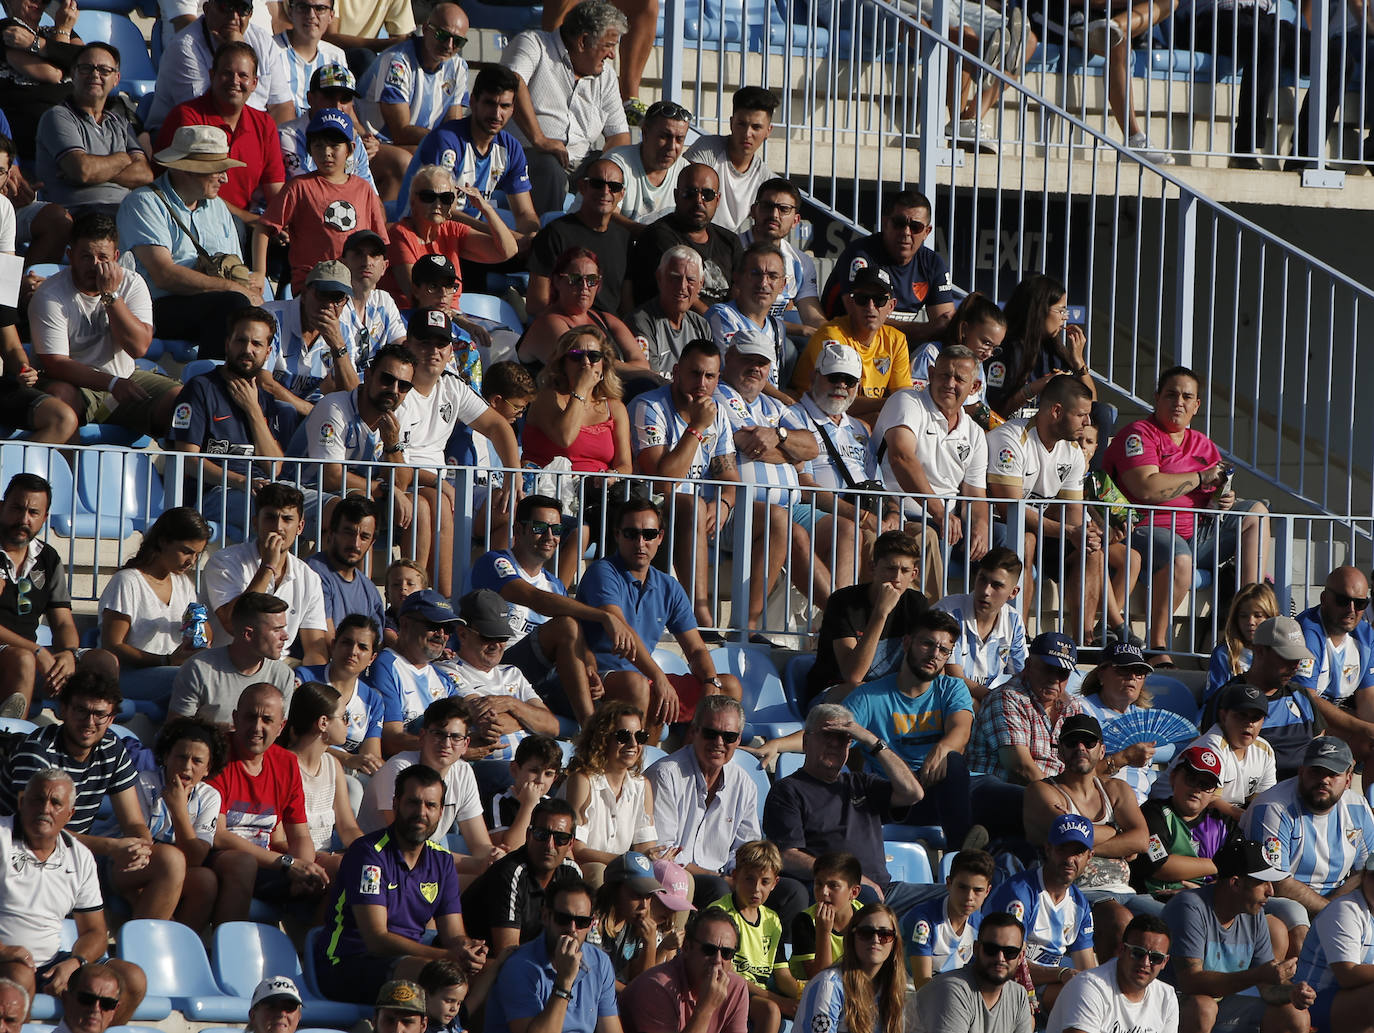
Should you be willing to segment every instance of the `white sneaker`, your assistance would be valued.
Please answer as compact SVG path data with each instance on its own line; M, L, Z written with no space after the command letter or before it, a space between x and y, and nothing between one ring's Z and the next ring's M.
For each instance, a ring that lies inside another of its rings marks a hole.
M958 120L955 137L957 145L965 149L974 150L986 154L998 154L998 147L987 127L978 119L969 118Z
M1123 41L1125 33L1116 22L1110 19L1099 19L1073 27L1070 32L1070 37L1074 43L1092 55L1105 55L1111 47Z
M1143 132L1129 136L1126 142L1129 149L1138 153L1140 157L1157 165L1169 166L1175 164L1173 156L1168 152L1151 148L1147 137Z

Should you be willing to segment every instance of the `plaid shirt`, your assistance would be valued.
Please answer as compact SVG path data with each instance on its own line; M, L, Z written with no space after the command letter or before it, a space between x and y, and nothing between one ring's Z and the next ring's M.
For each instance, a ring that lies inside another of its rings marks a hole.
M971 772L991 774L1004 780L1012 780L1012 774L1003 764L998 750L1005 746L1026 746L1034 761L1048 777L1062 772L1063 763L1055 748L1063 720L1084 712L1081 698L1064 693L1058 713L1052 718L1029 693L1023 683L1023 674L990 692L976 717L967 754L968 766Z

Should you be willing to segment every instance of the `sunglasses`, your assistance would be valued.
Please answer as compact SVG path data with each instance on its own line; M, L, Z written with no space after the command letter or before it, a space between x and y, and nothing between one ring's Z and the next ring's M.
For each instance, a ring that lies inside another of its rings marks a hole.
M1190 768L1184 768L1183 773L1186 784L1194 788L1213 791L1219 787L1218 781L1209 773L1199 772Z
M233 14L242 15L250 14L252 10L252 4L240 2L240 0L215 0L216 6Z
M846 374L834 373L826 376L827 381L833 385L849 388L856 386L859 382L858 378Z
M285 996L268 997L260 1002L260 1006L273 1010L279 1010L289 1012L293 1012L297 1010L301 1007L301 1003L295 999Z
M527 525L531 533L536 537L541 537L548 533L556 538L561 537L563 524L545 521L530 521Z
M727 962L733 961L738 949L694 940L693 941L705 957L714 958L718 956Z
M445 205L451 205L456 201L457 195L455 191L447 191L437 192L433 190L426 189L416 190L416 198L423 203L431 204L437 201Z
M876 308L881 308L887 305L891 299L891 295L885 294L877 294L858 292L850 292L849 296L856 306L862 308L871 304Z
M735 743L740 737L739 731L729 731L706 727L699 728L699 733L704 737L711 740L719 740L728 745Z
M1123 944L1130 955L1135 961L1146 960L1153 966L1163 965L1167 959L1168 955L1162 952L1151 950L1139 945Z
M642 746L648 743L649 737L647 731L642 729L632 732L628 729L615 729L614 736L615 740L622 746L635 742Z
M578 929L589 929L594 919L591 915L577 915L564 911L553 911L552 915L555 925L562 926L572 926Z
M661 529L655 528L636 528L629 527L620 529L620 536L627 541L631 540L642 539L646 541L653 541L659 538L662 533Z
M452 44L459 50L463 49L468 41L467 37L460 34L447 31L432 25L426 26L433 32L436 42L442 45Z
M927 224L922 221L894 215L889 217L889 224L896 231L901 232L909 229L913 235L919 234L925 231Z
M404 393L409 392L413 387L413 382L408 380L403 380L387 372L381 371L376 374L378 381L383 388L394 386L399 392Z
M585 183L594 190L598 192L608 190L614 195L619 194L625 190L625 183L617 181L611 181L601 177L592 177L590 176L586 178Z
M856 939L871 940L881 944L891 943L895 938L895 929L884 927L860 926L855 929Z
M569 285L576 289L586 286L593 288L598 287L602 279L601 275L596 273L590 274L568 273L561 274Z
M27 575L16 580L17 599L16 610L19 615L26 615L31 612L33 603L30 595L34 587L33 583Z
M1330 591L1332 601L1340 608L1347 608L1352 606L1358 611L1363 611L1368 608L1370 601L1370 597L1360 597L1350 596L1340 592Z
M548 842L551 838L557 847L563 847L569 844L573 838L573 833L555 830L541 826L529 826L528 835L537 842Z
M601 350L573 348L568 350L565 357L571 359L575 362L579 362L585 359L587 363L594 365L601 362L604 358L604 354Z
M680 104L669 101L659 101L649 106L645 114L645 121L657 118L662 118L673 121L683 121L690 124L693 120L693 116L691 112Z
M979 945L985 955L992 957L1000 956L1007 961L1011 961L1017 958L1022 952L1022 947L1013 945L1001 945L980 940Z
M98 1006L102 1011L111 1012L115 1010L120 1000L116 997L102 996L89 991L75 991L74 996L79 1003L86 1007Z
M702 200L708 203L714 201L720 196L718 190L712 188L698 187L685 187L680 189L680 194L685 198L691 199L699 196Z

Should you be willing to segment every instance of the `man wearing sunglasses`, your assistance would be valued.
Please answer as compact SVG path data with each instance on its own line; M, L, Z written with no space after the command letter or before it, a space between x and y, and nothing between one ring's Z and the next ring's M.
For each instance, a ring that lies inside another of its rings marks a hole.
M1158 979L1169 958L1170 936L1168 926L1158 917L1142 915L1130 920L1114 959L1071 980L1060 994L1048 1019L1045 1033L1106 1033L1128 1029L1144 1033L1173 1033L1178 1027L1178 1002L1172 987Z
M1024 927L1020 921L1005 912L988 912L983 916L971 960L962 968L938 975L921 989L916 998L916 1033L1032 1033L1034 1020L1027 991L1015 978L1024 946Z
M1318 604L1302 612L1297 618L1314 659L1300 663L1294 683L1367 721L1374 721L1374 625L1363 619L1370 602L1370 583L1362 571L1352 566L1340 566L1327 576Z
M682 948L672 960L648 969L629 983L621 996L623 1020L626 1033L744 1033L748 1024L749 996L747 983L736 971L732 961L738 949L739 931L732 917L723 908L708 907L688 917Z
M531 319L548 308L553 270L559 256L570 248L585 248L597 255L601 278L594 305L599 310L618 314L626 303L622 298L627 271L627 258L631 240L629 231L611 218L619 208L624 190L624 172L618 164L605 158L590 162L576 187L581 203L573 211L549 222L533 238L529 259L530 284L526 297L526 307Z
M704 315L709 306L728 301L733 270L738 266L743 250L736 233L712 221L720 201L720 180L716 171L705 164L689 164L678 174L674 195L674 207L671 213L656 220L634 240L629 257L630 282L635 300L652 298L657 292L655 272L662 255L673 246L686 245L699 253L703 263L703 283L693 309Z
M382 53L359 83L358 111L363 121L375 127L379 141L413 151L430 132L446 120L462 118L468 87L468 64L461 55L469 33L468 17L456 3L442 2L434 6L420 30Z
M122 989L118 976L106 964L96 963L79 969L60 996L63 1004L62 1019L53 1033L104 1033L113 1022L121 1001Z
M655 214L673 208L673 191L679 174L689 163L683 156L686 137L693 117L687 109L672 101L658 101L648 107L642 125L642 138L638 144L627 144L605 152L605 157L619 165L623 173L626 189L620 209L613 218L635 236L639 235Z

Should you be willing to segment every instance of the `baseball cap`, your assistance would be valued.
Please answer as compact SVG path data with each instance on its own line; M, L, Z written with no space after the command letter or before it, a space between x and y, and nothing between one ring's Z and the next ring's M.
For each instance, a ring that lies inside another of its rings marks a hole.
M696 910L688 895L688 889L691 884L689 875L684 868L667 859L659 859L653 863L653 875L664 887L657 895L665 907L672 911L692 911Z
M1263 621L1255 630L1253 638L1253 645L1272 648L1280 658L1292 661L1313 660L1313 655L1308 648L1300 625L1295 619L1285 616L1276 616Z
M298 1004L302 1003L302 999L298 989L293 980L285 976L273 976L259 981L252 994L250 1004L250 1010L256 1007L265 1000L277 997L285 997L293 1000Z
M316 264L305 277L305 286L315 286L318 291L329 293L341 293L352 297L351 274L344 264L336 260L328 260Z
M817 373L824 376L839 373L862 379L862 360L855 349L838 341L831 340L824 343L815 368Z
M452 339L452 323L447 313L440 308L420 308L412 311L408 318L407 327L408 334L417 338L440 339L446 343Z
M417 258L411 268L411 279L413 284L452 286L458 282L458 274L450 259L440 254L425 254Z
M1092 823L1085 817L1075 814L1061 814L1051 826L1048 835L1048 845L1052 846L1073 843L1091 850L1093 846L1095 837Z
M1059 742L1062 744L1080 739L1092 739L1094 743L1102 741L1102 731L1099 721L1093 716L1089 714L1078 714L1067 718L1062 724L1059 735Z
M1128 642L1116 642L1104 651L1102 663L1105 665L1121 669L1142 669L1148 673L1153 672L1154 668L1146 659L1140 647Z
M1227 841L1212 859L1217 869L1218 877L1248 876L1264 882L1278 882L1287 878L1290 874L1278 867L1281 860L1279 844L1275 839L1269 848L1254 840L1248 840L1237 837Z
M609 885L624 883L634 892L641 895L659 894L665 888L655 876L652 864L644 854L636 851L628 851L612 860L605 868L603 882Z
M376 253L385 253L386 244L378 233L370 229L362 229L354 232L346 240L341 253L345 253L351 250L369 248Z
M341 135L347 142L352 143L355 139L353 123L347 114L337 108L325 108L316 113L311 119L307 126L306 133L307 139L314 135L324 133L335 133Z
M406 980L392 980L383 984L379 990L375 1004L376 1008L423 1015L427 1013L427 1005L425 991L416 983Z
M356 80L348 66L335 64L321 66L312 74L308 89L312 91L324 89L346 89L356 94Z
M734 333L730 338L729 349L744 355L754 356L773 362L777 356L775 347L771 339L761 331L747 328Z
M868 266L864 266L854 272L849 283L849 291L866 291L891 295L893 291L891 280L885 271Z
M1351 749L1344 741L1331 736L1319 736L1309 743L1304 754L1302 765L1306 767L1318 767L1336 774L1343 774L1353 768L1354 760Z
M507 640L514 635L509 620L507 603L500 595L489 589L478 589L462 597L459 601L459 618L461 623L486 638Z
M1209 747L1198 745L1189 748L1179 755L1179 765L1185 765L1200 773L1212 775L1219 784L1222 780L1222 768L1220 758L1216 751Z
M1031 642L1028 651L1031 656L1039 657L1051 666L1071 672L1077 664L1077 648L1073 641L1065 634L1053 632L1046 632L1038 635Z
M457 623L460 619L447 599L435 590L425 589L413 593L405 598L398 611L398 616L413 616L436 623Z
M1257 711L1263 714L1268 713L1268 701L1263 691L1257 687L1246 683L1236 683L1222 690L1218 703L1219 709L1227 710L1242 709Z

